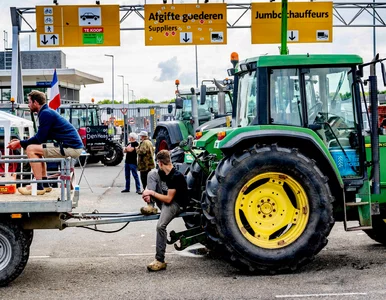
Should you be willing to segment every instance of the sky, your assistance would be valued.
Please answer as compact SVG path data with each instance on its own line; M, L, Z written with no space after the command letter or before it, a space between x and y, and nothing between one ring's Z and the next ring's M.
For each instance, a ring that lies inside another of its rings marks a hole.
M62 50L66 55L66 63L68 68L72 68L104 78L104 83L82 87L80 94L81 102L90 102L92 97L97 101L105 99L111 99L112 89L112 60L104 54L114 55L115 64L114 89L115 99L121 101L123 91L127 102L127 86L123 86L122 79L116 75L124 75L125 84L129 83L130 99L148 98L157 102L174 98L175 86L175 79L180 79L180 89L189 89L196 85L196 58L194 46L145 46L144 30L121 30L121 45L116 47L76 47L48 48ZM228 76L226 70L232 66L230 62L230 53L238 52L240 60L250 57L268 54L279 54L279 44L251 44L251 31L248 27L244 29L228 29L227 40L227 45L197 45L198 71L199 82L205 79L222 79ZM334 27L333 32L333 42L320 44L313 43L293 44L288 44L290 54L344 54L358 54L366 61L371 61L373 53L372 28L357 28L353 27L339 28ZM0 30L8 32L8 47L12 46L12 30L10 16L10 7L33 7L37 5L52 5L52 0L0 0ZM36 46L36 33L22 33L20 35L21 51L42 50ZM386 28L376 28L376 49L381 57L386 57L386 39L384 39ZM136 5L145 5L145 0L100 0L101 4ZM131 15L120 27L144 27L144 20ZM92 0L58 0L60 5L78 5L95 4ZM234 22L241 14L235 10L228 10L228 21ZM35 14L25 15L33 27L35 26ZM250 25L250 13L243 17L242 25ZM371 18L363 16L358 20L371 25ZM175 0L174 4L185 3L195 3L198 1L184 0ZM227 3L251 3L247 0L228 0ZM163 0L146 0L146 4L161 4ZM367 1L341 0L338 2L373 2ZM386 11L379 10L380 16L386 19ZM219 0L210 0L209 3L223 3ZM346 13L351 16L358 12L354 11ZM0 47L3 51L5 41ZM267 1L252 1L266 3ZM334 25L338 23L334 18Z

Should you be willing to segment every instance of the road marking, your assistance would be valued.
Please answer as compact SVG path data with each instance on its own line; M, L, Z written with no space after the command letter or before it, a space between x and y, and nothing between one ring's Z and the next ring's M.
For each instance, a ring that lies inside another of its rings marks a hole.
M118 254L118 256L153 256L156 254L154 253L126 253L122 254ZM166 253L166 255L176 255L176 253Z
M365 296L368 294L366 293L327 293L323 294L308 294L290 295L276 295L275 298L297 298L316 297L321 297L330 296L334 297L345 296L349 296L358 295Z
M50 258L50 256L32 256L28 257L33 259L34 258L40 259L38 258Z

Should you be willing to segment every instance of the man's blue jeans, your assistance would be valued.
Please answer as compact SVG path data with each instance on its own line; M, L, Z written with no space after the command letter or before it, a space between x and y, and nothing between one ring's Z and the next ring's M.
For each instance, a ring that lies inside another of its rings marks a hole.
M137 166L138 165L125 163L125 177L126 183L125 188L126 190L130 190L130 172L131 172L134 178L137 192L141 191L139 178L138 176L137 167Z

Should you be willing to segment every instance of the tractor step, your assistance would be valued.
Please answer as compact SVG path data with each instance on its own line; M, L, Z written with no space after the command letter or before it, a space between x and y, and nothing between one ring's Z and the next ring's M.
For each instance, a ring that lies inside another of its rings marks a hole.
M369 230L374 228L371 226L356 226L354 227L348 227L347 226L346 231L350 231Z
M346 207L351 207L362 206L369 205L369 202L346 202Z

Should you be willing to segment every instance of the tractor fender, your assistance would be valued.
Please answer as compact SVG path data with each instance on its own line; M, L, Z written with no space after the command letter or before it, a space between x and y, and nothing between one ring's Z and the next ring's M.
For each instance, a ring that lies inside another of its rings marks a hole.
M172 144L179 144L184 138L181 131L178 121L169 121L165 122L158 122L156 128L152 137L155 140L158 134L158 133L161 128L165 128L168 131L170 138Z
M326 146L324 146L323 142L318 142L317 139L310 134L305 132L297 132L289 130L282 130L269 129L265 130L257 130L242 132L234 136L234 137L219 145L220 150L226 155L230 155L236 151L242 149L247 149L256 144L264 145L265 144L278 144L279 146L298 149L301 153L314 160L325 176L329 177L329 184L334 197L339 201L343 201L344 197L344 184L335 163L330 154Z

